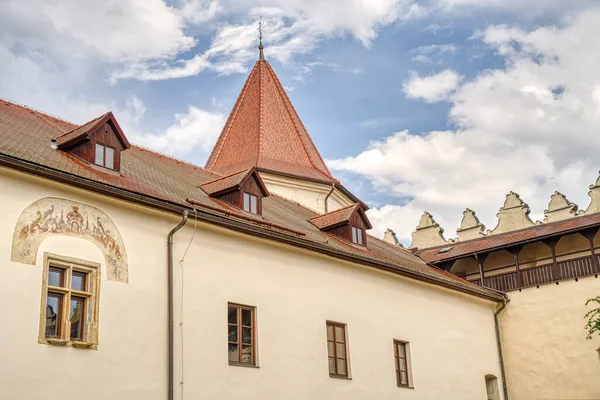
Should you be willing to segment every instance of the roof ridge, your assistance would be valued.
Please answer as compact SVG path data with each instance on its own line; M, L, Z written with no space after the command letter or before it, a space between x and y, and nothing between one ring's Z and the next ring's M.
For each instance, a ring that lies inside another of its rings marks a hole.
M263 129L264 125L262 120L263 116L264 94L263 86L264 84L264 75L262 65L267 61L259 61L258 67L259 69L259 80L258 84L259 94L259 109L258 130L259 134L258 143L258 155L256 164L259 165L262 158L262 152L264 148L264 138Z
M412 251L402 246L395 245L368 233L366 233L367 235L368 236L384 244L392 247L393 248L404 251L405 252L408 254L415 255ZM425 262L422 258L418 257L420 259Z
M220 135L219 136L209 156L205 165L204 169L209 169L209 163L214 165L218 159L221 153L224 146L223 145L227 138L233 124L233 122L239 111L240 106L247 93L247 91L250 85L251 77L256 69L259 61L258 60L247 79L232 109Z
M267 63L269 72L274 79L275 84L284 102L286 109L302 145L307 156L312 166L321 173L337 181L328 170L326 172L317 167L299 131L296 121L292 116L292 112L298 117L298 121L305 132L307 132L307 136L312 146L323 164L326 168L326 165L313 141L305 127L293 104L289 98L277 76L274 72L269 63L265 61Z
M0 101L3 101L10 104L26 110L31 111L39 115L44 120L49 123L56 128L62 131L64 130L56 126L49 121L43 117L48 117L67 124L74 126L74 130L77 126L77 124L46 112L41 111L32 107L19 103L15 101L0 97Z
M210 170L193 163L168 155L165 153L161 153L144 146L132 143L131 147L136 148L140 150L149 152L172 160L180 163L188 165L201 170L219 176L223 176L215 171Z

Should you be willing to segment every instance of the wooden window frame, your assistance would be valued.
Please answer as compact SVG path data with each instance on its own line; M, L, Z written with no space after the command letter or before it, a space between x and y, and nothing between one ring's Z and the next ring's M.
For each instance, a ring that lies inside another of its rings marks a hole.
M106 168L110 170L116 170L116 163L117 151L116 147L104 144L105 143L99 142L95 142L94 145L94 164L101 167ZM106 166L106 148L109 148L113 150L113 167L110 167ZM96 158L96 146L102 146L103 148L103 157L102 164L98 164Z
M328 358L327 364L330 377L334 378L351 379L350 374L350 369L348 357L348 345L347 324L327 320L326 323L327 354ZM342 374L338 372L338 360L343 360L346 373ZM336 335L336 327L342 329L343 342L338 342ZM338 357L337 350L337 344L343 345L344 353L344 358ZM335 373L332 373L329 369L329 362L330 358L334 360ZM332 340L329 339L327 329L332 326L333 336ZM333 343L333 357L329 352L329 343Z
M409 342L401 340L395 339L393 340L394 352L395 374L396 376L397 386L401 388L414 388L412 381L412 377L410 355L410 346ZM402 383L401 371L406 373L406 383ZM402 346L404 349L404 357L400 357L399 346ZM402 365L405 369L405 372L401 370Z
M44 253L44 259L40 316L40 324L38 338L38 343L86 348L97 349L98 339L97 333L99 310L100 276L100 264L96 263L49 253ZM59 309L57 313L57 336L46 336L46 317L48 296L59 298ZM71 337L70 307L72 298L83 299L83 306L79 318L81 337ZM85 274L83 290L72 289L72 279L73 273ZM60 286L49 285L49 273L52 269L62 271Z
M256 195L248 192L243 192L242 206L243 210L250 213L255 215L259 215L259 196ZM255 199L255 205L256 207L254 213L252 210L252 199ZM246 196L248 196L248 209L246 209Z
M258 367L257 346L256 308L255 306L244 305L237 303L228 302L227 311L227 328L228 350L227 356L229 365L235 366L254 367ZM242 328L250 328L252 333L251 337L252 357L252 362L242 362L242 355L243 344L242 339ZM238 345L238 361L233 361L229 360L229 344ZM242 310L246 310L251 312L251 326L242 325ZM237 326L237 342L229 342L229 326ZM231 324L229 321L229 308L236 308L236 324Z

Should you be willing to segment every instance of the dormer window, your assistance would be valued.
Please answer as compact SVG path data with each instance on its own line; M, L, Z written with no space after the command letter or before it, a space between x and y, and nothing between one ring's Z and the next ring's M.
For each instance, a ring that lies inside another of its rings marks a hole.
M263 198L269 196L267 189L255 168L250 168L245 170L241 171L201 184L200 187L206 194L213 198L220 200L248 213L258 215L262 215L262 204Z
M131 147L128 141L116 120L111 112L109 112L70 131L56 138L56 142L58 150L65 151L78 158L92 164L116 171L120 171L121 160L121 156L123 152Z
M244 211L249 212L253 214L257 214L258 212L258 206L257 208L258 201L258 197L255 195L245 192L243 194L244 199L243 202L243 207Z
M363 245L364 243L364 239L363 235L364 233L363 229L353 226L352 227L352 242L356 244Z
M362 204L358 203L324 214L309 219L310 222L322 231L330 234L358 246L367 246L366 230L372 227L366 215Z
M115 152L114 148L110 147L100 143L96 143L95 148L95 164L104 167L111 169L114 169L114 156Z

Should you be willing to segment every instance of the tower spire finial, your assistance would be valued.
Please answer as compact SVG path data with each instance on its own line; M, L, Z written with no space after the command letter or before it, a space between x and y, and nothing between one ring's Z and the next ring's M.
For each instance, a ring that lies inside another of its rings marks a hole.
M263 25L262 17L260 17L258 28L259 36L258 34L259 42L259 47L258 45L259 53L259 61L264 61L264 55L263 50L264 48L262 42L262 32L264 24Z

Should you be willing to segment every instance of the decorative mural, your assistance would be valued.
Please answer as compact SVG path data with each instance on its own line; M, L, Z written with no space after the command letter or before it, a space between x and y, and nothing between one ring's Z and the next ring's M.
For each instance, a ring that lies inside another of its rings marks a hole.
M12 252L11 257L12 261L35 265L37 251L41 243L47 238L53 235L64 235L86 239L96 245L105 257L108 279L114 281L128 283L128 268L126 252L119 231L111 219L102 211L94 207L64 199L47 197L36 201L26 208L21 214L17 222L13 236Z

